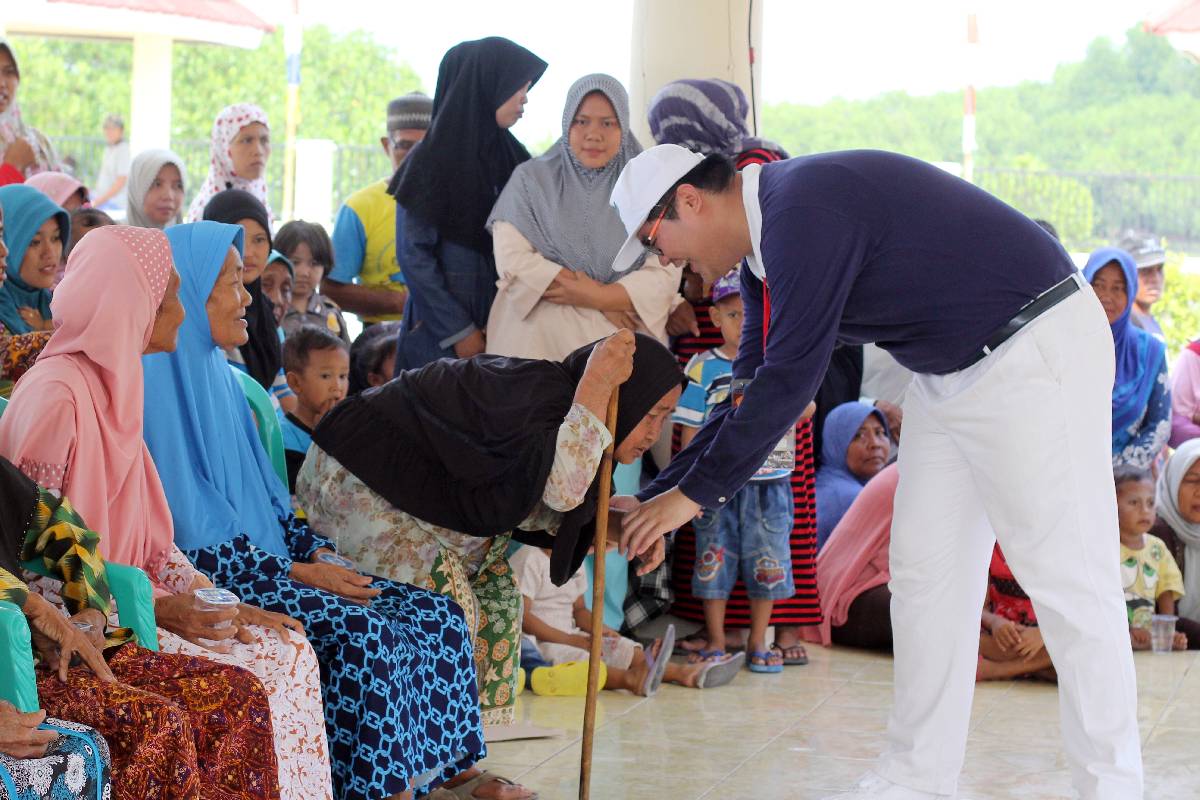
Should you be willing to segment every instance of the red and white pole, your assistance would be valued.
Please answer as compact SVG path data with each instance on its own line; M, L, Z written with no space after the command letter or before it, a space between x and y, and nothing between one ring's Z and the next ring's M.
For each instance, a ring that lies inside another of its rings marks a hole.
M978 46L979 42L977 21L975 13L967 13L967 44L965 61L967 82L965 86L962 134L962 176L965 180L973 182L974 164L974 155L977 148L976 137L976 93L974 84L978 57Z

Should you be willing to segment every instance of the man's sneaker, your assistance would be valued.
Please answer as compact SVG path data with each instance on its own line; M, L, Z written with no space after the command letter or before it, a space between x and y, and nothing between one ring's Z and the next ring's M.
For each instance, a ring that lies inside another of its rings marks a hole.
M860 779L857 785L851 791L830 796L823 800L952 800L952 796L929 793L911 789L897 785L874 773L868 773Z

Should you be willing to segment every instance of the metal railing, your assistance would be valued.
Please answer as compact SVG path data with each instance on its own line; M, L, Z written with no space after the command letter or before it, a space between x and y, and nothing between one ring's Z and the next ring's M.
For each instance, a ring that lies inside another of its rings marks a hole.
M1044 218L1056 226L1068 246L1080 250L1117 242L1125 231L1136 230L1163 238L1172 249L1193 252L1200 248L1200 175L1159 175L1070 171L1033 171L1010 169L975 169L976 183L1030 216Z

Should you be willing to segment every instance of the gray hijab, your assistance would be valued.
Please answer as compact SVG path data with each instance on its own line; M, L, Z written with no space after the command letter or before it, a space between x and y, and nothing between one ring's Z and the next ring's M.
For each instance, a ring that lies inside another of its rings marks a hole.
M177 215L176 219L165 226L159 226L148 218L143 210L144 200L160 169L169 163L176 166L184 183L186 194L187 173L182 159L172 151L164 149L151 149L139 153L131 162L129 176L126 187L127 201L127 224L138 227L151 228L170 227L180 221L181 217Z
M486 222L489 232L496 221L508 222L518 229L542 256L574 271L582 272L603 283L612 283L624 274L613 271L612 262L628 235L609 201L612 190L625 164L643 150L630 130L628 93L615 78L604 74L591 74L576 81L569 90L564 110L562 136L544 155L517 166ZM601 169L585 169L570 149L568 131L585 96L598 90L608 98L616 112L621 130L621 145L613 159Z
M1186 547L1183 570L1185 595L1178 603L1177 613L1181 616L1192 618L1200 618L1200 524L1187 521L1178 505L1179 490L1186 473L1200 457L1200 439L1193 439L1184 443L1172 454L1157 480L1157 513L1167 522L1178 538Z

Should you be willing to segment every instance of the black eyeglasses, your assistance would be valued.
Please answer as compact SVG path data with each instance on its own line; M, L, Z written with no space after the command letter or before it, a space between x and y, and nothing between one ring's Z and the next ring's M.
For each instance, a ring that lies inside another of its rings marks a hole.
M411 150L420 141L408 139L398 138L391 140L391 145L395 150L406 151Z

